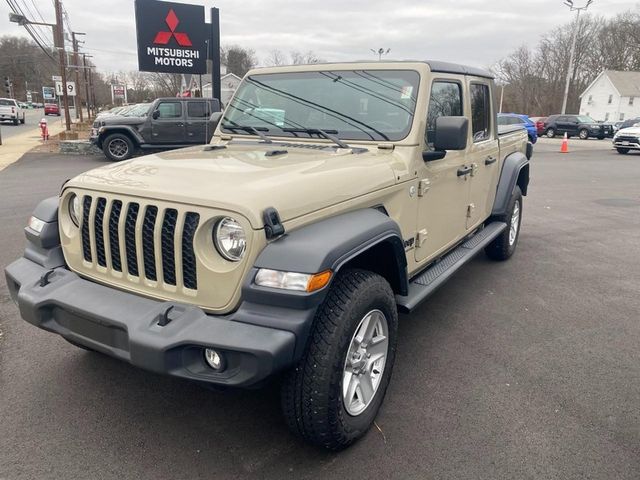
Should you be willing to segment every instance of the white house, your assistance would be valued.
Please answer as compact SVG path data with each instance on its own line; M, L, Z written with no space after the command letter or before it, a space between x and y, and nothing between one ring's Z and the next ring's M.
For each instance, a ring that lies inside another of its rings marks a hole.
M221 101L224 107L227 105L242 79L236 75L232 73L228 73L221 76ZM203 97L212 97L212 86L210 82L203 85Z
M604 70L597 77L586 89L581 96L580 114L590 116L597 121L609 121L616 122L631 118L640 117L640 72Z

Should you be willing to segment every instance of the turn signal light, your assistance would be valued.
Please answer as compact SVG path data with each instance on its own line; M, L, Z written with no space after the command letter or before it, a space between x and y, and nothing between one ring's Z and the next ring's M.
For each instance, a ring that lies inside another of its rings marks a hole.
M329 282L331 278L332 274L331 270L326 270L326 271L312 275L307 285L307 292L313 292L321 289L325 287Z

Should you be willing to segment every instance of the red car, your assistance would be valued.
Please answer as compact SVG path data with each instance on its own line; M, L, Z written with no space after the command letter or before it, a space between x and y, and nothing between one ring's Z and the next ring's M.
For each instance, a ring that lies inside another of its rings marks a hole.
M45 116L48 115L55 115L59 116L61 115L59 106L56 104L51 103L47 103L44 107L44 112Z
M538 136L541 136L545 134L544 126L545 120L546 122L547 117L529 117L531 121L533 121L535 124L537 131Z

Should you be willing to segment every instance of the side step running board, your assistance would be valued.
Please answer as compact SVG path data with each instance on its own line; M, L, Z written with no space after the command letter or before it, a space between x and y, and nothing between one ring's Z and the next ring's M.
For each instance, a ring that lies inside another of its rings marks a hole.
M425 300L458 270L507 228L507 224L503 222L493 222L447 254L416 277L410 282L407 296L396 295L396 301L399 311L409 313Z

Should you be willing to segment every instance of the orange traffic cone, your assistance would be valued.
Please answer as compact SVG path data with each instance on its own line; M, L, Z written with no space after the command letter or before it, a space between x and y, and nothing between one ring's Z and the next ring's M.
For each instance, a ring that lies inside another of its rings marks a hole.
M568 144L568 137L566 132L564 135L564 137L561 146L560 153L569 153Z

